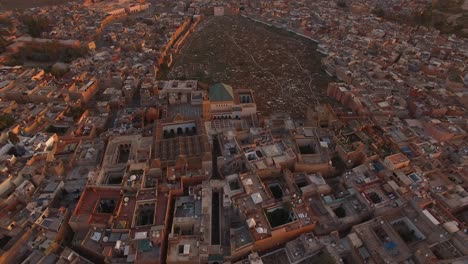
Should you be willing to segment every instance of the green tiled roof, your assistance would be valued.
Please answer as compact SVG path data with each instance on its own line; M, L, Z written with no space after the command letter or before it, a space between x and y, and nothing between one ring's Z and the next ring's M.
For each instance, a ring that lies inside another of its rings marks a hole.
M232 101L234 97L233 94L233 90L231 86L221 83L213 85L209 89L209 97L211 101Z

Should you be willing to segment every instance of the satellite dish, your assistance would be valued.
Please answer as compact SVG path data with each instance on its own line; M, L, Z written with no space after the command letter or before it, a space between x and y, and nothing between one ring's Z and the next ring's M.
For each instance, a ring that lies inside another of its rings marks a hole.
M136 175L131 175L130 178L131 182L132 181L136 180Z
M106 235L103 239L103 242L108 242L109 239Z
M126 204L129 200L129 197L124 197L124 201Z

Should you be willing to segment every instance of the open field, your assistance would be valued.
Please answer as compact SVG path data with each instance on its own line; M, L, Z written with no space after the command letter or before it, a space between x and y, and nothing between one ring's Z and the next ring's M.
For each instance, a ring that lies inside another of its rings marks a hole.
M235 88L249 88L254 90L259 110L264 114L275 112L287 112L296 117L301 117L305 112L306 107L314 104L323 98L330 78L322 69L321 60L321 54L316 51L316 44L311 41L288 32L257 23L242 17L207 17L187 40L179 54L175 56L175 61L172 67L162 74L162 78L196 79L210 84L219 82L223 82L231 85Z
M461 37L468 37L468 0L449 0L445 1L442 1L432 7L435 7L432 11L433 18L432 21L433 25L443 33L451 34L455 34Z
M73 2L73 0L0 0L0 11L3 11L17 9L26 9L35 7L39 7L64 4L68 2Z

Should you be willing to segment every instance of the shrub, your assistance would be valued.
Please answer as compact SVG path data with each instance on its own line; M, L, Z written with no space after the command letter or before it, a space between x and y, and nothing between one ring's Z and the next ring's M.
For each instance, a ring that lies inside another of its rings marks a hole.
M23 15L24 16L20 17L20 21L28 28L28 33L33 37L40 37L42 32L49 30L50 26L50 24L47 18L41 16L37 16Z

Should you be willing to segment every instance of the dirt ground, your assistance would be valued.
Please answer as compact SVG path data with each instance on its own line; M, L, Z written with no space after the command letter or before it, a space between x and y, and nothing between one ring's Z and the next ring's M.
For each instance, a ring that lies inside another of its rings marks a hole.
M305 113L306 107L311 106L319 101L325 100L325 90L330 79L323 69L320 61L323 56L316 51L316 44L311 41L288 32L261 24L242 17L207 17L185 42L179 54L175 55L175 62L171 68L162 74L162 78L196 79L211 84L219 82L223 82L231 85L235 88L249 88L254 90L258 108L264 114L269 114L275 112L286 112L295 117L302 117Z
M432 11L433 17L433 21L437 29L441 30L442 33L451 34L455 34L460 37L468 38L468 0L453 0L451 1L441 2L435 6Z
M52 5L58 5L63 4L68 2L72 2L72 0L0 0L0 11L4 11L16 9L26 9L36 7L40 7Z

